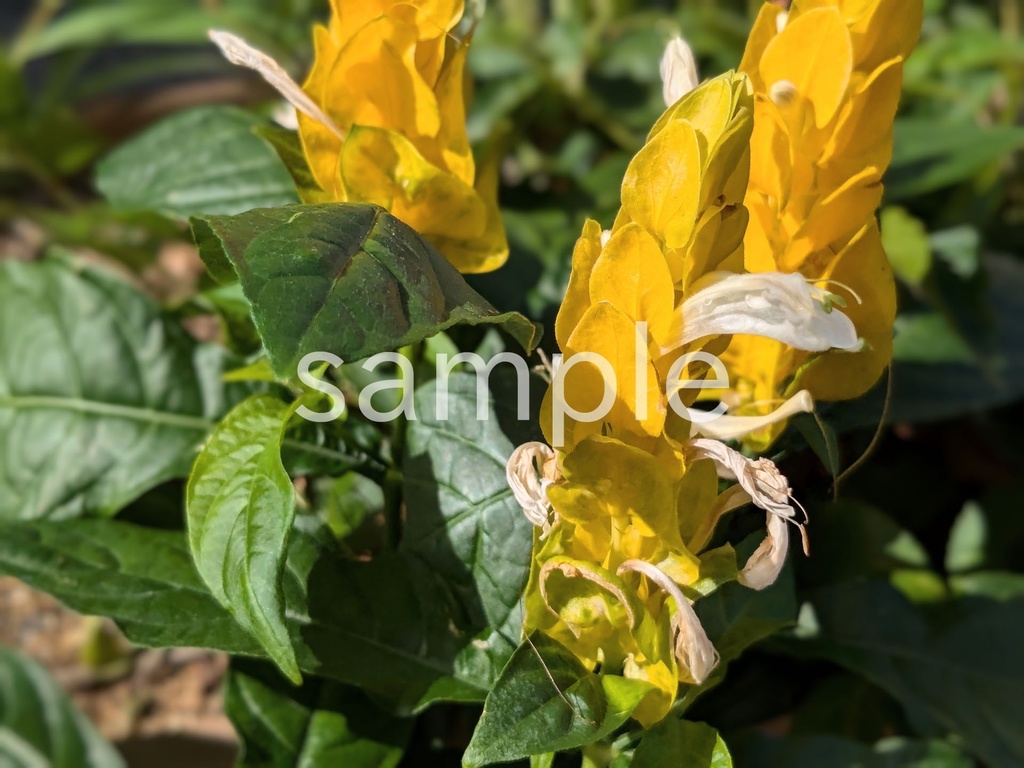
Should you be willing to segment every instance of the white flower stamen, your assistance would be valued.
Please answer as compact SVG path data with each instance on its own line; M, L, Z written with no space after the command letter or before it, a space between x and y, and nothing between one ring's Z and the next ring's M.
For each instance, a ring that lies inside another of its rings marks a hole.
M622 563L616 571L619 576L628 571L634 571L647 577L675 600L676 608L671 620L674 650L677 661L687 673L694 684L700 685L705 681L720 661L719 654L709 639L692 606L676 583L657 566L642 560L632 559Z
M712 283L684 301L681 312L677 314L677 322L682 326L672 333L674 345L663 349L663 354L707 336L744 334L772 338L799 350L821 352L836 349L853 352L861 349L862 343L851 320L826 300L827 292L809 283L800 274L770 273L740 274L727 273L723 278L719 272Z
M702 436L719 440L734 440L766 428L800 413L809 413L814 411L813 398L808 390L802 390L773 411L761 416L743 416L723 415L705 422L693 422L691 428L691 436Z
M677 36L668 43L660 64L660 72L663 83L663 95L666 106L671 107L683 97L695 89L699 85L700 80L693 51L682 37Z
M296 109L322 124L344 140L345 134L301 88L273 58L252 46L243 39L229 32L218 30L209 30L208 37L215 43L227 60L233 64L251 69L260 74L263 79L273 87Z
M538 442L532 442L520 446L513 452L507 463L506 470L506 478L515 498L529 521L542 529L542 538L546 537L554 524L552 507L547 497L547 489L562 479L554 450L546 444Z
M776 22L777 32L780 33L784 30L787 25L789 17L789 11L781 11L776 18Z

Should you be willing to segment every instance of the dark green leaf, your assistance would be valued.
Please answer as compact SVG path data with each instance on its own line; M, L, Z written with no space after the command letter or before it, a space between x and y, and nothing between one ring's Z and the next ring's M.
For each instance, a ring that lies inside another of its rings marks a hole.
M226 682L225 712L232 721L242 743L239 768L314 768L318 766L337 766L341 768L394 768L400 760L412 723L392 717L376 707L359 691L326 681L312 679L299 689L286 684L267 668L235 660Z
M873 746L832 736L793 737L780 739L758 734L739 739L732 745L736 765L742 768L857 768L974 768L975 762L952 745L941 742L916 742L898 738L886 739Z
M636 751L630 768L659 768L670 765L688 768L732 768L733 763L725 743L714 729L704 724L684 721L670 717L644 735Z
M1019 639L1024 630L1024 598L1001 603L969 598L937 609L930 620L895 590L884 584L872 582L840 585L820 591L812 600L814 614L803 629L809 637L801 644L804 651L832 660L864 676L902 702L910 721L919 729L945 728L961 737L969 749L995 768L1010 768L1024 763L1024 731L1020 730L1019 702L1024 699L1024 666L1019 649Z
M739 657L744 650L794 623L798 614L792 568L787 566L773 585L762 591L751 590L735 582L725 583L710 594L700 598L693 606L708 636L721 656L721 662L709 678L701 686L682 686L681 692L682 712L705 692L721 683L725 676L729 663ZM744 562L763 537L758 533L740 544L738 562Z
M10 650L0 648L0 764L7 768L44 768L49 765L64 768L123 768L124 763L116 751L105 742L44 669L34 662Z
M193 231L206 264L220 281L230 281L236 273L252 306L254 319L276 373L283 377L294 377L298 361L309 352L329 351L350 362L422 340L457 324L493 324L502 326L530 350L535 344L536 328L522 315L498 312L475 293L443 257L410 228L378 207L352 204L326 204L251 211L238 216L193 218Z
M985 307L992 320L990 348L975 364L897 362L892 373L892 397L887 417L890 423L918 423L939 421L1008 404L1024 396L1024 315L1020 311L1020 296L1024 294L1024 269L1017 259L991 255L984 261L988 284L984 297ZM884 381L865 397L849 403L827 404L820 408L822 414L838 433L861 427L876 427L883 414L886 389Z
M0 454L0 519L67 518L89 513L112 514L146 490L171 478L185 475L215 416L224 411L223 354L217 347L197 345L150 300L119 278L76 262L53 258L34 263L0 260L0 325L5 329L0 351L0 438L9 448Z
M510 761L544 753L570 749L591 743L609 734L624 723L651 688L649 684L612 675L599 675L587 671L574 655L558 643L538 634L533 641L522 644L507 665L485 703L483 713L462 762L468 768Z
M173 115L118 148L100 163L96 179L97 187L116 208L132 210L152 210L176 217L209 214L231 215L257 208L287 205L298 201L292 178L272 147L253 132L263 121L259 116L231 107L201 107Z
M290 412L287 405L272 396L254 396L233 409L214 431L195 464L188 483L187 507L190 547L203 580L214 595L257 640L288 677L298 683L301 677L285 623L281 581L295 513L295 492L281 459L281 441Z
M413 708L438 679L457 675L453 661L473 637L460 627L463 617L442 580L419 564L396 554L383 554L368 562L347 561L310 537L294 535L285 578L285 592L289 623L301 670L362 687L407 710ZM473 679L459 680L461 688L477 689L477 700L486 693Z
M506 462L517 445L536 438L533 419L517 422L516 377L495 371L493 389L480 382L487 418L477 419L478 377L461 372L448 377L447 419L437 418L438 383L434 381L417 389L414 402L418 419L409 423L403 471L407 516L401 550L446 578L477 627L502 627L517 606L528 576L534 529L511 494L506 477ZM518 628L510 639L518 645ZM535 408L526 410L528 416L536 412Z

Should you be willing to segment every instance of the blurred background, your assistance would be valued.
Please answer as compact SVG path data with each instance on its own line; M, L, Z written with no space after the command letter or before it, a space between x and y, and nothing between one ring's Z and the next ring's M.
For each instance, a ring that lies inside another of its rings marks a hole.
M806 602L796 634L814 623L847 640L817 654L770 639L731 666L727 679L691 711L725 732L740 767L873 765L875 742L913 736L941 766L1010 765L1024 750L1024 495L1024 123L1024 10L1021 0L927 0L922 43L909 63L881 220L885 244L898 277L901 301L893 374L861 402L822 408L821 417L797 420L778 457L810 513L812 558L796 562L797 595ZM301 82L311 58L310 25L327 17L327 0L3 0L0 14L0 259L35 259L51 248L72 249L131 276L200 338L217 338L222 331L203 292L209 286L182 219L191 213L230 213L293 200L289 179L268 145L254 135L229 150L254 168L260 196L218 194L216 171L188 162L193 144L211 124L250 119L233 110L193 111L205 105L236 105L270 120L282 106L261 80L224 62L205 38L208 27L229 29L271 54ZM470 282L498 308L523 311L549 328L543 347L553 350L551 327L567 281L572 247L586 217L611 225L625 168L663 108L658 63L666 40L681 32L695 48L704 77L737 67L758 0L741 0L469 0L473 20L471 139L501 163L503 213L513 250L507 267ZM13 579L0 579L0 643L40 660L107 739L120 746L133 766L232 764L233 731L221 712L220 681L227 662L213 653L131 650L108 622L76 616ZM119 205L124 168L133 165L150 180L168 177L203 193L183 197L149 182L150 214ZM433 747L463 738L472 721L442 713L427 716L414 738ZM888 605L894 589L910 601L893 603L884 624L864 624L865 606ZM147 154L117 148L146 130L153 131ZM200 116L160 131L160 122L189 110ZM913 755L877 765L919 765ZM443 764L422 761L412 749L405 765ZM6 705L0 679L0 731Z

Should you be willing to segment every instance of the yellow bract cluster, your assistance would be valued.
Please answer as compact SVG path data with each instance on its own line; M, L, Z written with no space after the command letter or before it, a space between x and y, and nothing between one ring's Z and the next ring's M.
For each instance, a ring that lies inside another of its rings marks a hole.
M741 202L747 180L751 103L746 77L730 74L709 81L668 110L629 167L622 189L622 207L611 233L603 233L596 222L588 222L574 252L570 285L556 322L557 339L566 357L595 352L610 362L617 381L615 404L604 420L596 423L568 421L560 466L565 480L547 489L547 497L559 523L537 545L526 600L526 631L540 630L559 640L588 664L650 684L653 688L633 716L647 726L666 716L680 682L694 682L694 672L678 659L679 630L672 618L682 608L629 562L651 563L677 586L693 585L702 575L698 554L708 542L691 515L698 509L706 513L718 498L717 478L708 461L686 466L682 445L666 434L668 403L664 374L672 361L689 350L678 344L680 305L703 275L740 256L746 215ZM565 374L564 399L580 412L594 410L603 396L605 381L596 365L581 362ZM648 349L644 389L637 398L637 347ZM541 420L551 442L552 394L549 390ZM637 337L637 323L647 323L647 338Z
M458 270L468 273L486 272L501 266L508 256L507 243L497 204L497 177L495 167L478 174L467 136L463 85L467 46L450 34L463 14L463 0L429 0L414 3L389 0L332 0L333 14L329 26L315 28L315 62L303 89L333 122L333 127L302 113L299 117L299 131L305 155L320 190L306 200L371 203L383 206L432 242Z
M779 398L805 387L817 401L854 398L873 386L890 360L896 289L874 217L882 195L881 178L891 159L893 122L900 93L903 64L918 39L923 14L921 0L796 0L788 15L775 4L762 6L740 67L755 87L755 126L751 146L751 178L745 201L751 218L745 239L745 265L749 272L796 272L813 281L832 280L831 289L847 301L846 311L866 344L860 353L832 352L814 358L770 339L747 336L734 338L726 358L739 403L757 403L761 413L777 407ZM747 442L763 447L783 428L780 423Z
M622 207L610 233L603 233L597 222L588 221L574 251L570 281L556 321L556 339L567 360L587 352L607 359L615 373L615 403L605 420L591 423L568 421L561 446L551 438L552 391L548 393L542 418L549 441L566 451L588 435L603 434L651 451L665 429L668 407L665 383L672 364L688 350L678 346L681 302L693 292L701 277L719 268L731 258L739 264L747 214L741 203L747 182L752 105L746 77L729 73L708 82L670 108L652 130L645 145L628 166L622 188ZM596 365L583 361L567 371L564 378L564 402L579 413L593 411L602 400L607 380ZM637 323L647 323L646 338L637 338ZM647 347L647 356L638 361L637 348Z

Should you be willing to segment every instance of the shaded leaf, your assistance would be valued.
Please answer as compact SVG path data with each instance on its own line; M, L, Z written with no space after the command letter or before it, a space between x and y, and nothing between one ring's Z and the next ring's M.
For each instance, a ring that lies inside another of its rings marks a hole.
M349 362L426 339L456 324L494 324L503 327L530 351L536 342L536 327L516 312L501 314L473 292L446 259L411 229L378 207L352 204L325 204L252 211L235 217L204 217L192 219L193 231L207 265L219 281L228 282L237 276L252 307L254 320L276 373L293 378L298 361L309 352L330 351Z
M775 768L780 765L789 768L852 768L974 768L975 762L955 747L939 741L919 742L896 738L886 739L873 746L832 736L791 737L780 739L762 735L750 735L737 739L732 746L738 768Z
M447 418L439 419L437 381L417 388L414 403L418 419L408 424L403 472L407 515L401 551L419 560L446 579L476 627L502 627L517 607L529 573L534 529L515 500L506 480L505 465L515 446L538 437L535 420L517 421L516 378L497 370L492 387L481 386L483 398L487 398L485 419L477 419L477 377L466 373L452 374L448 379L446 402ZM515 648L519 641L518 628L509 639ZM526 414L536 414L538 402Z
M232 665L225 686L225 712L234 725L242 744L239 768L312 768L331 765L347 768L394 768L399 762L413 722L391 717L378 708L357 690L326 681L313 679L298 689L286 684L269 669L256 664L236 661Z
M1024 695L1024 668L1019 651L1019 638L1024 630L1024 598L1001 603L969 598L934 609L929 618L890 586L869 582L834 586L817 593L812 600L813 618L806 629L809 637L800 644L803 651L834 661L867 678L901 702L910 720L920 730L946 729L960 736L971 751L996 768L1018 766L1024 759L1024 734L1019 727L1019 703Z
M732 768L733 763L726 744L714 729L702 723L688 722L670 717L644 735L636 751L630 768L659 768L667 765L684 766L688 768Z

